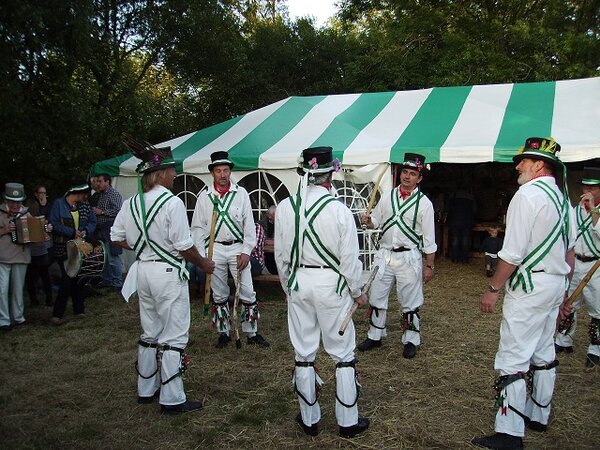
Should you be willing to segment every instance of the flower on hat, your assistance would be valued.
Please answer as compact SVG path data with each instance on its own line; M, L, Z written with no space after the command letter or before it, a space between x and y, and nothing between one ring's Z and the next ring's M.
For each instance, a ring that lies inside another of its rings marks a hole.
M308 161L308 165L314 170L318 169L319 166L317 161L316 157L313 157L312 159Z
M338 172L341 168L341 163L337 158L332 161L332 165L334 169L335 172Z

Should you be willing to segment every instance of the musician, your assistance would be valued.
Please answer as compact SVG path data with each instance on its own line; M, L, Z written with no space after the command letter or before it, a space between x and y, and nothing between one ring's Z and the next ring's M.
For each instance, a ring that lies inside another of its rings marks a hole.
M50 212L49 220L52 226L52 232L54 244L54 256L61 271L61 280L52 315L51 322L56 325L61 325L65 323L64 316L68 299L71 297L73 302L73 314L77 317L85 317L85 311L84 298L85 292L79 281L78 277L72 278L67 275L64 264L67 259L66 245L68 241L76 239L84 240L92 236L96 227L96 215L87 201L91 189L89 183L85 182L71 186L63 197L59 197L53 202Z
M397 297L402 309L403 321L403 358L415 358L417 348L421 343L419 310L424 301L423 284L428 282L434 277L434 260L437 247L435 240L434 209L430 200L417 188L428 168L425 164L425 157L418 154L406 153L400 167L400 185L385 193L370 216L364 215L360 220L370 228L380 228L382 232L379 249L375 257L374 264L379 266L379 271L370 290L370 326L367 337L357 348L362 351L367 351L381 346L381 339L386 336L386 320L389 294L395 281ZM423 265L423 253L426 257Z
M336 363L336 402L335 412L340 435L349 438L365 431L369 426L369 418L359 417L357 404L359 393L356 381L355 336L354 324L350 322L345 333L340 336L338 332L346 314L355 300L360 306L367 302L366 294L361 293L362 264L359 259L359 248L355 223L351 212L345 205L332 197L329 192L333 172L339 170L339 161L332 161L332 147L307 148L303 152L303 164L297 171L303 178L298 194L281 202L276 215L274 249L278 272L283 289L287 293L289 334L295 353L294 384L301 410L295 419L307 435L317 436L321 413L317 395L320 379L316 374L314 364L322 334L324 349Z
M12 330L12 323L19 325L25 325L23 291L27 267L31 260L29 245L18 244L14 234L16 229L15 220L21 217L30 217L28 210L22 203L26 198L23 184L18 183L6 183L3 196L5 201L0 205L0 330L7 331ZM11 295L9 300L9 290Z
M233 279L237 281L237 271L241 270L240 300L242 304L242 331L247 334L247 344L269 347L269 343L258 333L259 307L253 287L250 265L250 255L256 244L256 231L249 196L244 188L230 181L231 171L234 165L228 158L228 152L219 151L211 154L211 163L207 166L215 182L199 194L192 220L191 228L194 241L200 252L205 253L209 246L213 210L219 211L214 235L213 261L217 264L211 282L214 301L211 310L212 323L219 333L216 348L224 348L230 341L230 314L228 300L230 292L228 284L228 270L232 272ZM238 267L237 256L240 262Z
M574 211L577 228L577 238L575 246L575 267L569 290L570 296L588 272L600 258L600 227L599 223L600 211L600 162L597 166L584 167L583 176L580 181L582 192L580 202ZM589 329L590 342L588 347L585 366L592 367L600 365L600 270L597 270L585 286L581 294L573 304L573 313L565 320L561 322L555 340L555 348L557 352L573 353L573 340L577 323L577 312L585 300L588 312L591 318Z
M111 240L126 249L134 249L137 259L129 269L122 292L127 299L137 289L142 330L139 342L136 368L138 375L138 403L151 403L158 395L162 413L176 414L200 410L203 402L187 400L181 376L186 367L185 348L189 339L190 315L190 304L188 286L189 274L184 260L190 261L208 273L212 272L214 264L199 254L192 240L185 206L181 199L171 193L176 174L174 161L169 147L158 148L128 139L128 144L136 156L143 161L136 168L140 176L142 192L126 200L116 218L111 231Z
M546 431L549 419L557 365L553 340L559 309L564 302L569 277L573 267L573 247L575 243L574 223L570 214L566 187L566 169L557 156L561 146L552 139L533 137L527 139L523 148L514 158L520 187L510 202L507 214L506 232L503 247L499 253L498 267L480 301L480 310L485 313L493 313L501 290L504 286L505 292L500 329L500 341L494 367L500 373L495 385L497 410L494 435L473 438L472 443L485 448L521 449L525 428L540 432Z

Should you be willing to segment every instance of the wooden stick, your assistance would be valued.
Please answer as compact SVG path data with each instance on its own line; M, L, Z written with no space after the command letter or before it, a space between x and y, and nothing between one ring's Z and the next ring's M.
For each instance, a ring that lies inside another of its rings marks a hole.
M207 257L212 261L213 253L215 236L215 232L216 224L218 213L216 210L213 210L212 215L211 225L209 239L209 244ZM206 276L205 285L204 308L204 316L207 317L209 316L209 308L211 289L211 275L209 272Z
M358 309L359 305L357 302L354 302L352 307L348 312L342 323L338 332L338 333L342 337L355 311ZM362 289L362 293L368 293L369 290L372 283L373 282L377 272L378 272L379 266L375 266L370 274L369 278L365 284Z
M369 216L374 206L376 195L379 189L379 187L383 177L386 173L388 169L388 165L386 165L377 180L373 190L371 193L370 198L365 215ZM361 225L363 229L367 229L367 225L366 223L362 223Z
M594 265L593 265L585 276L581 281L573 293L568 298L565 303L566 306L570 307L576 299L581 293L592 277L596 271L600 266L600 260L597 260Z
M235 344L237 349L241 349L241 343L239 331L239 318L237 315L237 311L239 303L240 290L241 280L241 271L239 267L240 261L240 255L238 255L236 260L237 264L236 289L235 293L233 310L232 317L234 317L235 338L236 338Z

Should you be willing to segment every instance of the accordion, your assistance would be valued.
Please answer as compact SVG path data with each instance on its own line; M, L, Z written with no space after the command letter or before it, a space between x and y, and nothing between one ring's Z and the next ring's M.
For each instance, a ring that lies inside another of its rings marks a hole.
M48 241L50 238L46 231L46 219L42 216L40 217L23 217L15 219L14 221L16 228L11 234L11 238L13 242L18 244L37 243Z

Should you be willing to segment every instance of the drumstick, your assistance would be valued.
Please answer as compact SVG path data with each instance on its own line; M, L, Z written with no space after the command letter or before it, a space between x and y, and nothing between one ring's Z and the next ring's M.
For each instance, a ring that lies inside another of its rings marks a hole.
M236 288L234 300L233 312L235 328L235 336L236 338L235 345L237 349L241 349L241 342L239 332L239 318L237 315L237 309L239 302L240 291L241 279L241 271L239 267L240 261L240 255L238 255L236 260L237 264Z
M570 307L583 290L590 280L596 271L600 266L600 261L598 259L581 281L573 293L570 295L565 304Z
M355 311L358 309L359 305L357 302L354 302L352 307L348 312L338 332L338 333L342 337ZM368 293L371 285L380 267L376 265L373 269L369 277L369 278L365 284L362 289L362 293Z
M218 212L215 210L213 210L212 215L211 225L209 239L208 255L208 259L211 260L213 255L213 252L215 236L214 237L215 231L216 223ZM211 290L211 274L207 272L206 277L205 285L204 308L204 316L207 317L209 316L209 306Z

